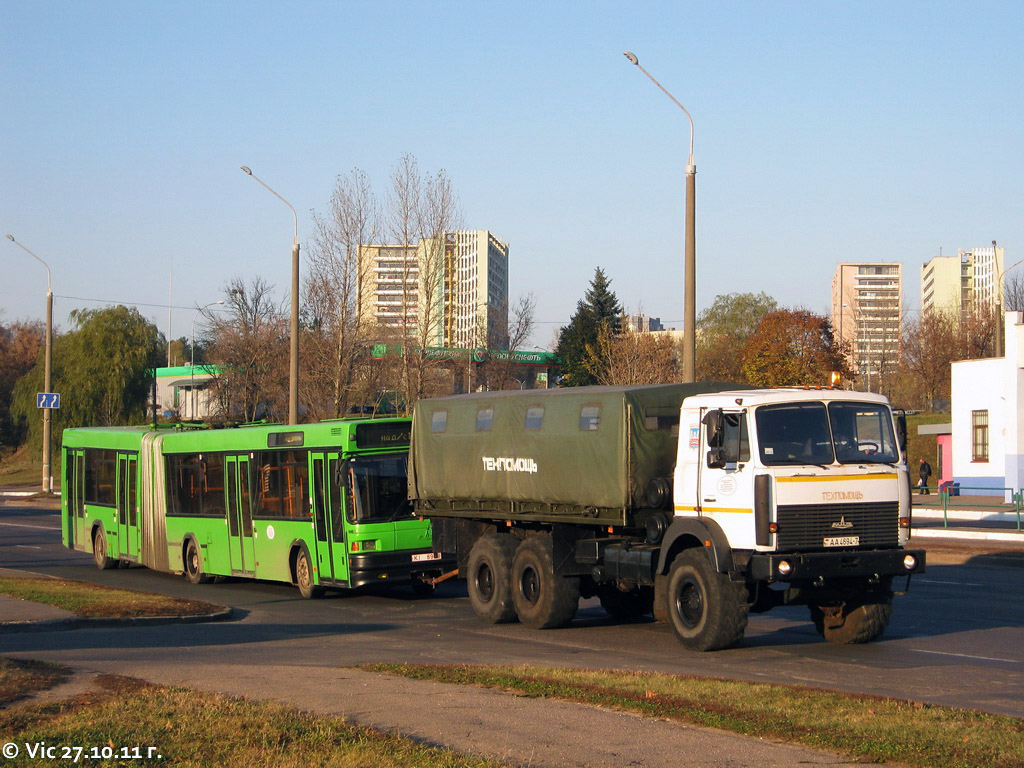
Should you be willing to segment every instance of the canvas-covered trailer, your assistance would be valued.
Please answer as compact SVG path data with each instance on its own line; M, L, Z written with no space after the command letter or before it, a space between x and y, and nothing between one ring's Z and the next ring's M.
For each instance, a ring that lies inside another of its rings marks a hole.
M477 393L419 401L414 414L409 472L410 497L421 515L626 525L642 524L635 513L662 504L671 494L671 481L679 436L679 414L682 401L690 395L734 389L735 385L703 383L641 386L590 387Z

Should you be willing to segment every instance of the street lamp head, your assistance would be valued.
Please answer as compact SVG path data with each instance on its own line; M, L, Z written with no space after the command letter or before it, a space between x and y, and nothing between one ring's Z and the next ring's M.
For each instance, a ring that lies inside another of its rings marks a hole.
M639 66L639 61L635 54L626 50L623 55L634 65Z
M240 166L241 170L246 173L246 174L251 176L253 175L251 170L249 167L242 165L244 166Z

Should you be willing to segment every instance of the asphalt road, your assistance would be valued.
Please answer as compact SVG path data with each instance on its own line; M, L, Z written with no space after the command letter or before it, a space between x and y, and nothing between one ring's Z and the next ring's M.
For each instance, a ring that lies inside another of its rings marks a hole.
M86 555L66 551L59 544L59 519L54 511L0 506L0 566L136 589L202 599L240 608L244 619L214 624L0 634L0 654L16 653L103 671L118 671L143 677L149 664L166 672L180 667L182 682L200 666L212 674L248 663L324 670L367 662L478 663L533 664L645 670L804 685L931 702L1024 716L1024 569L983 565L930 565L928 573L914 580L909 594L897 597L891 625L882 640L863 646L833 646L819 640L802 606L751 616L746 636L737 648L709 654L689 653L674 640L667 626L650 621L623 623L611 621L594 600L584 602L570 627L537 632L516 624L495 626L480 623L472 613L461 582L444 583L433 598L417 598L405 587L377 593L334 594L317 601L306 601L289 585L244 581L194 586L177 577L140 568L100 572ZM296 680L295 685L312 685L312 681Z

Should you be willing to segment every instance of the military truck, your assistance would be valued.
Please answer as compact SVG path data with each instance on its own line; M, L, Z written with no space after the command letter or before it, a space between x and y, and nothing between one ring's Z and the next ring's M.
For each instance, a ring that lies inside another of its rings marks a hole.
M417 514L432 519L435 551L456 554L474 612L488 623L519 621L532 628L560 627L573 619L581 597L597 597L612 617L637 617L652 611L692 650L729 648L742 638L749 614L784 605L806 604L818 633L833 643L865 643L881 635L890 619L894 588L908 589L911 575L925 571L925 552L905 548L910 534L910 486L905 458L905 424L881 395L832 389L756 389L717 384L676 384L652 386L613 386L480 393L422 400L414 410L408 492Z

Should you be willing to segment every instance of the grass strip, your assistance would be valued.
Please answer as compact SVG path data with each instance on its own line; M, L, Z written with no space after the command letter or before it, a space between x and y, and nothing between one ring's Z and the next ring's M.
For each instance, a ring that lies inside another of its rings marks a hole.
M640 715L723 729L743 735L781 740L841 752L860 760L942 768L1006 768L1024 766L1024 719L889 698L855 695L810 688L640 672L527 667L372 664L360 668L412 678L501 689L528 696L544 697L629 711Z
M58 750L69 745L89 748L88 758L78 760L93 767L122 765L196 766L226 768L301 768L327 766L334 768L502 768L503 764L441 748L420 745L413 740L350 724L340 717L314 715L279 704L149 684L129 678L102 676L96 680L103 690L58 703L32 704L12 710L0 710L0 731L4 742L18 744L20 755L4 762L5 768L40 765L40 757L30 758L28 748L41 742ZM111 758L102 757L107 747Z
M161 595L107 587L86 582L59 579L37 578L0 578L0 593L26 600L46 604L67 610L81 617L92 618L124 618L205 615L219 610L223 607L202 602Z
M0 705L14 701L42 690L45 690L67 679L68 673L66 669L60 666L40 661L0 658Z

